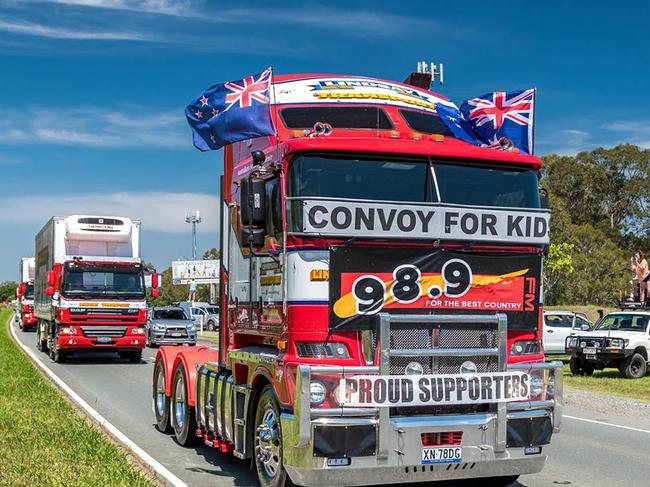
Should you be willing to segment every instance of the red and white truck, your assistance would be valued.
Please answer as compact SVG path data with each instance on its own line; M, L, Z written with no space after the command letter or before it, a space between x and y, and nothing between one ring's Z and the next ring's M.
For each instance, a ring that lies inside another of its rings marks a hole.
M17 298L15 319L19 327L22 331L26 331L35 328L37 320L34 314L34 268L35 262L34 257L22 257L19 263L19 283L16 292L16 298Z
M222 453L253 461L263 487L354 485L378 485L468 478L481 479L481 485L508 485L521 474L540 472L546 461L546 448L561 422L562 369L559 363L543 363L541 273L543 252L549 241L549 211L542 207L538 185L541 159L512 151L475 147L454 138L436 115L436 105L450 102L431 91L402 83L350 76L289 75L274 77L272 115L278 136L257 138L225 146L222 184L221 267L221 313L218 348L161 347L155 362L152 393L157 429L173 433L180 444L189 445L199 440Z
M114 351L134 362L140 361L145 342L145 328L147 313L143 265L140 255L140 222L124 217L81 215L53 217L35 237L35 315L38 320L37 335L37 348L48 353L55 362L63 362L70 354L81 351ZM151 286L156 289L158 278L154 274Z

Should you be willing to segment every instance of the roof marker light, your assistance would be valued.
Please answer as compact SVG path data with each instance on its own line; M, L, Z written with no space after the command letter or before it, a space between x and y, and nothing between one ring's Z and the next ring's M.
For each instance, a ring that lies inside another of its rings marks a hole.
M442 142L445 140L445 136L440 134L432 134L430 139L436 142Z
M391 138L400 138L401 133L397 130L391 130L390 132L389 130L388 136Z

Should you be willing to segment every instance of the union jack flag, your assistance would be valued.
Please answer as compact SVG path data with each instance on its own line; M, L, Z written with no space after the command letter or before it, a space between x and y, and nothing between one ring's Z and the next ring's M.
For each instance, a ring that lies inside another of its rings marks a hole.
M510 140L516 148L525 153L532 153L533 142L534 109L536 89L528 89L523 91L509 92L495 92L471 99L463 103L460 108L462 114L469 124L473 133L480 142L490 146L496 141L504 137Z
M202 151L219 149L225 145L235 142L262 136L275 134L275 129L273 125L270 113L270 89L272 85L272 69L270 68L259 74L248 76L243 79L214 85L206 90L193 100L186 108L185 112L187 120L192 129L193 140L195 147Z
M256 77L254 76L249 76L240 81L232 82L228 82L224 84L225 88L233 92L226 95L226 103L228 104L225 110L230 109L234 104L238 103L240 108L250 107L253 103L253 100L267 104L271 101L268 95L271 82L271 67Z

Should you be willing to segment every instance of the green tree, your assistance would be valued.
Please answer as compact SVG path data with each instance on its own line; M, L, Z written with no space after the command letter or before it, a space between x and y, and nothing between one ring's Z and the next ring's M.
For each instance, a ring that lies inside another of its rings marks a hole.
M16 296L16 290L18 283L14 281L6 281L0 284L0 303L7 301L12 301Z
M557 300L555 289L557 283L561 280L567 280L574 271L572 253L576 245L566 242L560 243L551 243L549 247L548 254L544 262L544 290L547 304L556 304Z

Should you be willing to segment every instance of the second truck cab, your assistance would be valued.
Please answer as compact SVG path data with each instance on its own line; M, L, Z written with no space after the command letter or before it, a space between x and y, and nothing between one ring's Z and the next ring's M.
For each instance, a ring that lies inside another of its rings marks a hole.
M36 236L36 262L35 285L36 316L38 320L37 345L41 351L49 351L51 357L58 362L64 361L69 354L80 351L99 350L115 351L134 362L140 361L145 342L145 328L147 313L143 265L140 255L140 222L123 217L75 215L67 217L53 217ZM153 275L152 286L157 287L157 275Z
M17 302L15 318L20 329L24 331L35 328L37 320L34 314L34 271L35 261L33 257L24 257L20 259L19 268L19 284L16 293Z

